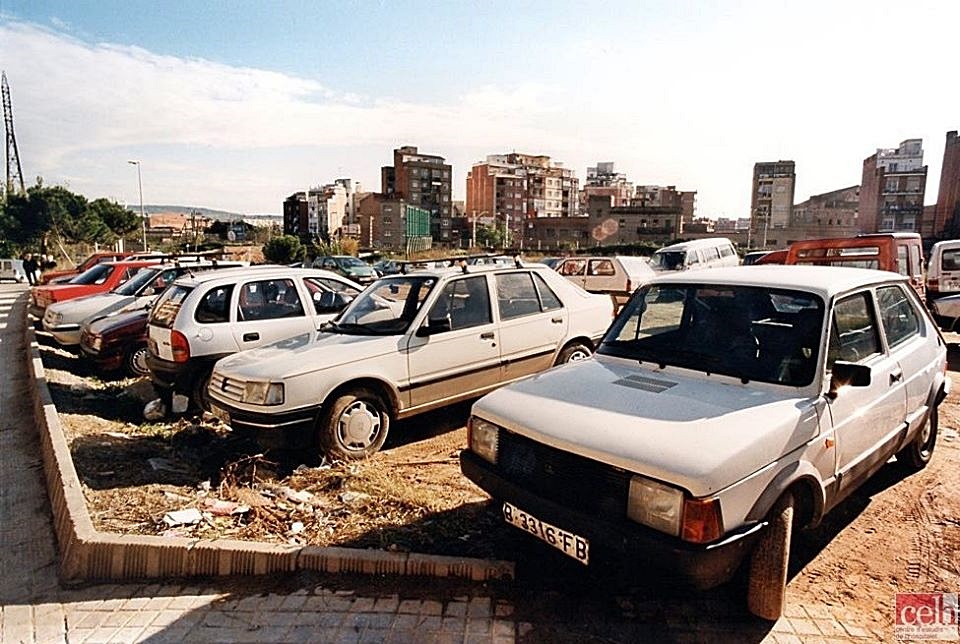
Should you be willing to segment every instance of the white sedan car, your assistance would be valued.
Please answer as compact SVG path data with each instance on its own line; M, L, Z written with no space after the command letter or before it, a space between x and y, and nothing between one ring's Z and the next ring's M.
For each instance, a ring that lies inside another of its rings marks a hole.
M933 454L938 428L937 407L949 391L945 342L911 286L896 273L858 269L808 266L751 266L675 274L656 278L638 290L609 329L593 359L527 379L489 394L474 405L468 431L469 448L461 453L462 472L496 499L505 520L587 566L597 558L626 556L703 588L727 581L743 561L749 561L748 605L758 616L776 620L782 611L792 528L812 525L894 457L907 471L924 467Z
M234 428L258 430L262 438L282 442L310 440L325 455L345 459L368 456L381 448L392 421L487 393L501 385L567 362L588 357L612 318L612 301L606 296L588 294L542 264L478 265L418 271L385 277L372 284L333 321L316 333L305 333L279 343L226 358L216 363L208 390L212 410Z

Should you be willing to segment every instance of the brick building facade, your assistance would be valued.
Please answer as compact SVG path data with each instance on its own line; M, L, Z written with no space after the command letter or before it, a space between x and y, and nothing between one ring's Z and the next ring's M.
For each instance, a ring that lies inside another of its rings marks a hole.
M931 236L942 239L960 238L960 138L957 131L946 132L946 140L933 226Z

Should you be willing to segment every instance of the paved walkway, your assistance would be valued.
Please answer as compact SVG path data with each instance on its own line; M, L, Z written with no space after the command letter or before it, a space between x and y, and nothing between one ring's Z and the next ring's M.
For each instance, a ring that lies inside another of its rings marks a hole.
M726 641L791 643L821 641L842 642L856 637L883 638L858 628L825 607L789 605L787 616L771 627L746 616L736 591L692 597L675 593L615 596L589 587L571 588L561 582L533 590L509 584L499 587L440 580L303 575L238 580L170 581L160 584L102 584L76 589L60 589L56 575L56 553L31 412L23 344L24 288L0 285L0 576L0 642L301 642L444 642L504 644L517 641L548 642ZM550 575L543 565L526 563L532 579Z

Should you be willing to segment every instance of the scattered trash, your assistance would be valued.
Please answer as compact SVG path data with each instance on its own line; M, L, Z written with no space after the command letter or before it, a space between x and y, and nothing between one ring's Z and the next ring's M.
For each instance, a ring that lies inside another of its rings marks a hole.
M120 439L129 440L132 438L130 435L120 432L113 432L109 431L104 433L104 435Z
M152 421L158 421L163 419L166 415L166 407L161 399L155 399L145 405L143 413L145 420Z
M303 531L305 526L302 522L298 521L291 524L290 530L290 534L295 535L299 534Z
M943 438L945 442L950 442L957 439L960 435L955 429L945 429L942 433Z
M163 493L165 499L172 501L190 501L193 500L189 497L171 492L165 490Z
M340 501L348 505L353 505L365 500L370 499L370 495L364 493L351 491L341 492L339 496Z
M314 499L314 495L304 490L298 491L288 487L281 487L280 491L283 497L292 502L302 504L311 504Z
M206 498L203 502L204 509L214 515L223 516L242 514L249 512L250 507L234 502L210 498Z
M189 398L181 394L174 393L172 397L172 413L177 414L181 414L186 412L189 405Z
M167 471L175 473L183 473L188 470L184 465L175 462L169 459L160 457L146 459L154 471Z
M199 483L197 487L200 491L205 492L210 492L212 486L210 480L206 480Z
M193 525L199 523L203 518L201 512L195 508L189 508L181 510L168 512L164 515L163 522L172 527L183 525Z

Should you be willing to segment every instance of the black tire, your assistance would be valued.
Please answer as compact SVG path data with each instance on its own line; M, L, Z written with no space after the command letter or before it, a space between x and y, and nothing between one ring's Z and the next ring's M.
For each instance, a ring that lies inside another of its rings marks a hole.
M935 404L931 409L927 419L924 425L913 440L897 454L897 462L908 471L914 472L923 469L930 462L935 447L938 430L938 408Z
M149 376L149 369L147 368L146 359L148 354L148 350L145 344L132 347L126 354L124 358L124 369L127 374L132 377L140 377Z
M747 597L748 608L751 613L763 619L774 621L782 616L785 603L787 574L794 514L794 496L788 492L778 499L768 517L769 524L762 533L752 553L749 565L748 590Z
M368 457L379 451L386 439L390 427L391 417L390 408L377 393L365 388L355 388L340 393L321 413L318 421L317 436L321 458L326 456L335 460L355 460Z
M212 368L206 369L197 373L194 378L190 394L191 403L200 411L210 411L210 402L207 390L212 373Z
M593 352L589 346L580 342L572 342L562 350L555 361L555 365L560 365L569 362L583 360L589 358Z

